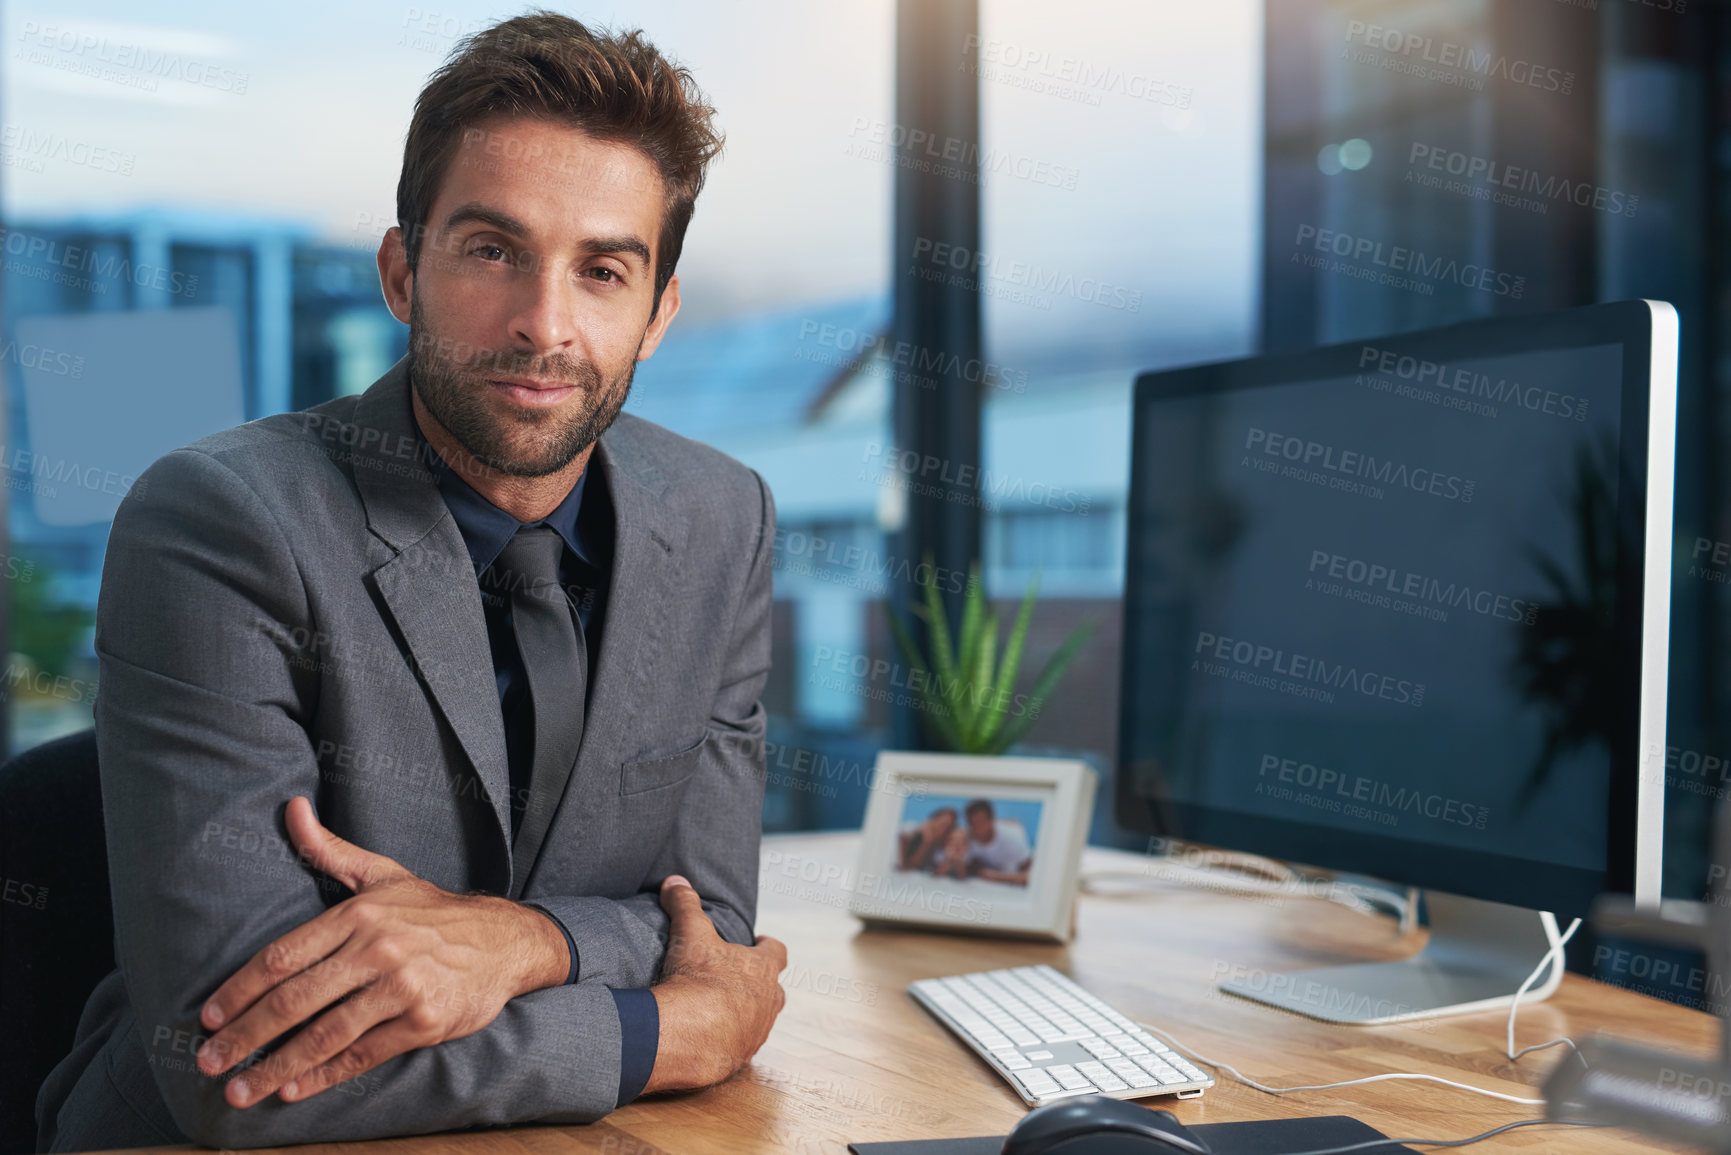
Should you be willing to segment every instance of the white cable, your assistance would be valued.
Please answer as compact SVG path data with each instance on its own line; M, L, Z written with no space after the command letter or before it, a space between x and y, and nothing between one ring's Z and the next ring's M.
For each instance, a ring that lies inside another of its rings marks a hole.
M1284 897L1304 896L1319 897L1365 915L1391 914L1398 919L1404 916L1406 901L1378 888L1330 880L1307 880L1294 874L1290 878L1277 879L1197 866L1187 863L1167 860L1160 863L1157 876L1182 884L1225 892ZM1081 880L1085 893L1110 894L1114 891L1101 883L1115 881L1134 883L1124 891L1148 891L1149 874L1120 871L1101 871L1085 874Z
M1545 955L1538 965L1517 991L1511 1004L1507 1026L1507 1043L1506 1054L1510 1061L1517 1061L1528 1053L1560 1045L1568 1045L1577 1057L1585 1064L1578 1047L1571 1039L1564 1037L1542 1044L1533 1045L1516 1052L1514 1034L1516 1016L1521 999L1554 960L1558 968L1564 967L1563 949L1582 924L1582 919L1576 918Z
M1187 1047L1162 1029L1143 1023L1144 1028L1162 1036L1175 1047L1201 1062L1225 1071L1246 1085L1269 1094L1280 1095L1297 1092L1331 1089L1388 1080L1408 1080L1429 1081L1501 1100L1528 1105L1546 1105L1546 1100L1518 1097L1473 1086L1431 1075L1416 1073L1389 1073L1329 1084L1280 1088L1265 1085L1249 1078L1229 1065L1203 1056ZM1544 955L1538 965L1518 989L1511 1003L1507 1031L1507 1055L1512 1062L1533 1051L1566 1044L1581 1058L1578 1047L1567 1037L1528 1047L1516 1052L1514 1046L1514 1025L1521 998L1553 962L1562 967L1562 951L1582 924L1578 917Z
M1199 1061L1227 1072L1244 1084L1262 1092L1275 1095L1337 1088L1382 1081L1401 1080L1429 1081L1509 1102L1526 1105L1546 1106L1546 1100L1513 1096L1457 1082L1432 1075L1417 1073L1390 1073L1327 1084L1279 1088L1260 1083L1244 1075L1228 1064L1205 1056L1185 1046L1164 1030L1142 1022L1143 1029L1162 1036L1175 1047Z
M1167 1031L1142 1023L1144 1028L1163 1037L1175 1047L1201 1062L1227 1072L1246 1085L1263 1092L1275 1095L1337 1088L1389 1080L1430 1081L1489 1097L1520 1104L1546 1106L1546 1100L1518 1097L1422 1073L1389 1073L1329 1084L1279 1088L1266 1085L1249 1078L1228 1064L1206 1057L1182 1044ZM1538 965L1518 989L1511 1003L1507 1032L1507 1056L1512 1062L1533 1051L1566 1044L1574 1050L1577 1058L1581 1057L1575 1043L1566 1037L1514 1051L1514 1025L1521 999L1551 964L1563 965L1562 952L1582 923L1578 917L1544 955Z

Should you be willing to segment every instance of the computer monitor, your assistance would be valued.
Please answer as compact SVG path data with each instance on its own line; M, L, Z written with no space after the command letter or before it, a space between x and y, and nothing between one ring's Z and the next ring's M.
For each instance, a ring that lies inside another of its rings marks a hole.
M1628 301L1539 316L1481 321L1277 355L1143 374L1134 389L1116 815L1127 828L1425 888L1431 937L1414 959L1303 972L1302 980L1224 983L1229 991L1333 1022L1386 1022L1505 1005L1557 938L1555 915L1585 915L1595 894L1616 890L1656 904L1660 883L1678 320L1664 302ZM1530 997L1547 996L1561 979L1561 957Z

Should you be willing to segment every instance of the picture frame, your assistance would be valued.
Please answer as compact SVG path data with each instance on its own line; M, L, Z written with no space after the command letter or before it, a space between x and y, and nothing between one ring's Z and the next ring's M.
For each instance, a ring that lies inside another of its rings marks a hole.
M911 925L957 932L1066 942L1071 938L1080 864L1097 787L1097 773L1081 760L884 751L877 757L873 790L865 818L855 891L848 910L871 926Z

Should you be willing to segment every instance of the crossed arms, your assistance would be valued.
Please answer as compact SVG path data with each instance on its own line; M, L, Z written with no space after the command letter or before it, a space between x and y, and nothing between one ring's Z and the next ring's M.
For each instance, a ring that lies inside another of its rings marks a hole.
M96 716L120 966L158 1088L179 1127L197 1143L231 1147L367 1138L528 1121L588 1122L613 1109L619 1088L620 1028L610 987L654 986L662 1033L648 1091L705 1085L725 1078L760 1046L782 1004L780 943L753 939L756 857L702 853L729 836L704 822L718 795L759 790L773 508L765 491L763 533L739 609L704 752L656 870L673 884L620 900L578 894L534 899L574 934L582 964L581 981L567 986L568 948L545 915L498 896L452 893L324 830L305 800L318 795L319 769L310 738L318 675L281 648L282 633L248 628L258 620L309 627L315 618L287 537L270 509L235 472L210 455L183 449L154 464L122 506L108 544L96 639L103 681ZM279 869L226 865L200 844L200 832L214 828L270 833L285 825L302 862ZM167 1042L198 1038L198 1068L171 1062Z

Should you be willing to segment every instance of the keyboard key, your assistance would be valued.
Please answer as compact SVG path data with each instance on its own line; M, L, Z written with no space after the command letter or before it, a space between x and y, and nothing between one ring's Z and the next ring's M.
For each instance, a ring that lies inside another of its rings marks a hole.
M1036 1097L1052 1094L1060 1089L1060 1085L1043 1071L1036 1069L1030 1071L1018 1072L1013 1076L1029 1095Z
M1140 1076L1145 1073L1130 1060L1125 1058L1106 1059L1105 1066L1121 1078L1128 1080L1136 1076Z
M1101 1039L1086 1039L1081 1041L1081 1046L1099 1059L1116 1059L1121 1057L1121 1052Z
M1168 1074L1176 1074L1176 1070L1156 1056L1140 1056L1135 1058L1134 1062L1149 1074L1159 1079Z
M1058 1082L1061 1087L1067 1090L1076 1090L1091 1089L1091 1082L1074 1067L1067 1065L1057 1065L1046 1068L1046 1073Z
M1108 1069L1105 1064L1095 1061L1076 1064L1077 1070L1091 1080L1095 1086L1104 1091L1113 1091L1127 1089L1127 1084Z
M1030 1061L1017 1054L1012 1053L999 1055L999 1061L1010 1070L1023 1070L1030 1069L1033 1065Z
M1149 1048L1126 1036L1121 1038L1117 1045L1121 1053L1132 1056L1140 1056L1152 1053Z

